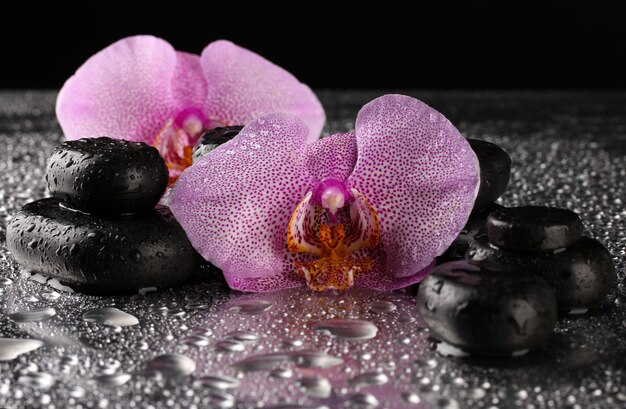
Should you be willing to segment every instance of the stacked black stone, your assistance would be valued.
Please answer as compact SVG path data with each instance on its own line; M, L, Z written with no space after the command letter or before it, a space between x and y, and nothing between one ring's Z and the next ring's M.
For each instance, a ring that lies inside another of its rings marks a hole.
M513 268L540 275L554 289L560 310L567 312L584 312L602 301L616 280L616 274L611 254L600 242L588 237L582 237L583 225L577 214L566 209L532 206L501 209L490 214L487 219L487 236L480 237L469 246L466 257L470 262L500 271L507 271Z
M199 267L200 258L167 207L157 205L167 186L168 171L164 161L156 149L146 144L102 137L65 142L57 147L48 160L46 178L52 198L42 199L25 205L12 219L7 227L7 245L17 260L24 268L51 276L73 287L96 293L130 293L146 287L165 287L187 280Z
M477 238L486 234L486 218L492 212L503 207L494 202L503 194L507 187L510 179L511 160L508 154L500 147L492 143L474 139L468 139L469 144L476 154L480 165L480 182L479 191L472 212L466 225L459 235L444 254L438 258L438 263L454 260L463 259L470 244Z

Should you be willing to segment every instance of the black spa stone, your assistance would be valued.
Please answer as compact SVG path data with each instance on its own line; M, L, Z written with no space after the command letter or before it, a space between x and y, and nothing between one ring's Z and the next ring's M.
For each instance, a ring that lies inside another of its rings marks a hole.
M229 126L227 127L221 127L212 129L204 133L199 139L193 149L192 162L195 163L203 156L214 149L238 135L243 128L243 126Z
M550 251L570 246L580 239L584 228L582 222L576 213L567 209L551 207L531 206L503 208L491 213L487 219L487 234L490 242L495 245L506 249L535 252L542 251Z
M465 257L472 263L478 264L490 269L505 271L520 269L523 271L538 274L554 289L560 309L566 311L585 309L595 306L603 300L616 281L616 273L611 254L601 243L591 238L583 237L573 245L566 248L552 252L533 253L509 251L495 247L487 242L485 236L475 240L469 247Z
M151 211L136 215L100 217L69 210L61 207L56 198L46 198L27 204L16 214L7 226L7 246L17 260L24 268L53 277L70 286L90 292L107 294L130 293L146 287L166 287L183 281L190 277L199 267L200 259L180 226L166 207L159 206Z
M441 264L421 283L417 297L418 309L434 337L472 354L494 356L511 356L526 350L532 350L540 347L545 339L551 334L557 319L557 305L554 293L548 284L535 275L494 271L482 266L477 266L462 260Z
M46 178L49 190L52 196L59 199L69 207L93 214L104 214L111 215L149 211L156 205L167 187L168 171L165 163L157 149L147 144L103 137L64 142L55 149L48 160Z
M476 154L480 165L480 185L479 192L474 205L473 212L479 211L499 198L504 192L508 185L510 176L511 160L508 154L501 148L497 145L489 142L473 139L468 139L469 144Z

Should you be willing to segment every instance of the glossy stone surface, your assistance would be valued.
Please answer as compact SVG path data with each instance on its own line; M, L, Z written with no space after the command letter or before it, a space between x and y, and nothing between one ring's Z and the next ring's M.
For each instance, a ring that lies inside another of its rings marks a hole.
M566 311L597 306L615 285L616 275L611 255L603 245L594 239L584 237L574 244L560 251L536 253L525 253L505 250L494 247L487 242L486 237L481 237L469 246L466 256L468 260L498 270L520 269L526 272L536 273L545 279L555 291L560 309Z
M45 340L16 359L0 362L0 408L92 407L123 408L155 406L179 409L223 404L245 409L262 405L266 407L346 407L346 402L377 400L379 408L546 408L621 409L626 401L622 385L626 384L626 300L626 289L623 285L626 241L626 214L623 203L626 192L625 94L494 92L407 92L443 112L466 137L486 139L503 147L513 159L510 185L498 202L509 207L533 204L566 207L580 214L589 233L609 248L617 268L618 286L612 288L599 310L580 316L562 318L543 350L513 359L444 358L431 348L431 333L418 313L413 296L402 292L384 293L354 289L348 293L316 295L302 288L267 294L245 294L227 291L215 270L203 270L196 279L173 289L129 296L97 296L74 292L41 275L24 273L4 245L6 222L24 203L46 196L44 178L46 158L63 139L54 116L55 93L34 92L0 93L0 304L0 338ZM327 132L348 131L360 106L384 92L332 92L319 93L328 115ZM351 341L313 330L313 324L330 319L359 319L373 322L379 330L371 340ZM197 362L194 374L172 381L144 376L144 372L157 356L182 353ZM116 328L82 320L83 314L95 308L115 307L138 318L139 325ZM334 394L327 400L308 397L297 383L304 376L319 376L330 380ZM58 312L53 319L37 323L16 324L7 317L12 312L52 307ZM244 352L225 353L214 348L219 341L232 338L235 330L257 334L256 340L244 341ZM50 390L41 390L16 381L24 372L49 372L57 381ZM268 369L239 374L234 363L263 354ZM203 376L236 377L240 386L225 390L201 385ZM390 381L382 385L352 386L349 380L374 372L384 373ZM104 372L119 380L129 373L132 379L120 386L107 386L97 381ZM230 308L242 304L259 306L257 314L247 314ZM378 312L381 300L396 305L393 311ZM302 364L335 364L324 368L298 366ZM300 351L324 352L324 356ZM273 352L290 355L269 356Z
M143 143L100 137L64 142L56 147L47 162L46 179L50 194L63 202L69 207L93 214L118 215L152 210L164 193L168 179L168 171L164 161L155 148Z
M57 199L49 198L29 203L16 213L7 227L7 246L15 258L24 268L56 278L63 283L97 293L130 293L145 287L165 287L187 280L198 268L201 261L189 242L184 232L166 207L161 207L150 212L135 215L102 217L84 214L62 208Z
M490 242L497 246L513 250L536 252L562 249L575 243L581 236L584 228L579 216L573 211L562 208L535 206L523 206L519 207L503 208L491 213L487 219L487 234Z
M493 143L476 139L468 139L469 144L476 154L480 164L480 186L474 207L474 212L479 212L499 198L503 194L507 187L509 182L511 167L511 159L507 153L499 146Z
M491 270L483 266L476 266L462 260L440 265L421 283L417 297L417 308L435 337L470 353L481 355L513 355L519 351L532 350L539 348L552 332L557 320L557 309L556 298L552 289L540 278L532 274L525 274L521 271L511 273Z

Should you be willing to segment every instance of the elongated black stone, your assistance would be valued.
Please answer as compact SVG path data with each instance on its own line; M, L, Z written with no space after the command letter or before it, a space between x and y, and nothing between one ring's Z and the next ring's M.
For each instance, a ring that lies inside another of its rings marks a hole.
M200 266L200 258L193 248L181 227L172 216L168 208L159 206L154 210L137 215L100 217L69 210L61 207L57 198L47 198L27 204L16 214L7 226L7 246L21 265L27 269L45 274L73 287L97 293L129 293L145 287L165 287L187 280Z
M508 154L501 148L497 145L489 142L473 139L468 139L469 144L476 154L480 165L480 185L479 192L474 205L473 212L478 212L499 198L504 192L508 185L510 177L511 160Z

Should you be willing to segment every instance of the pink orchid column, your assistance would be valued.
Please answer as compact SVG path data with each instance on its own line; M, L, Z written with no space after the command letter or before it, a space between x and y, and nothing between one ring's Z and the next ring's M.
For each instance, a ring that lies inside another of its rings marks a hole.
M59 94L56 108L57 116L66 137L71 140L86 137L106 136L142 142L156 146L168 164L173 182L191 162L191 149L204 131L221 126L244 125L267 112L283 112L299 117L308 127L306 141L318 139L325 120L325 115L320 103L309 87L301 83L291 74L260 56L225 40L216 41L208 45L200 56L175 50L170 44L163 40L152 36L135 36L120 40L89 58L64 85Z

